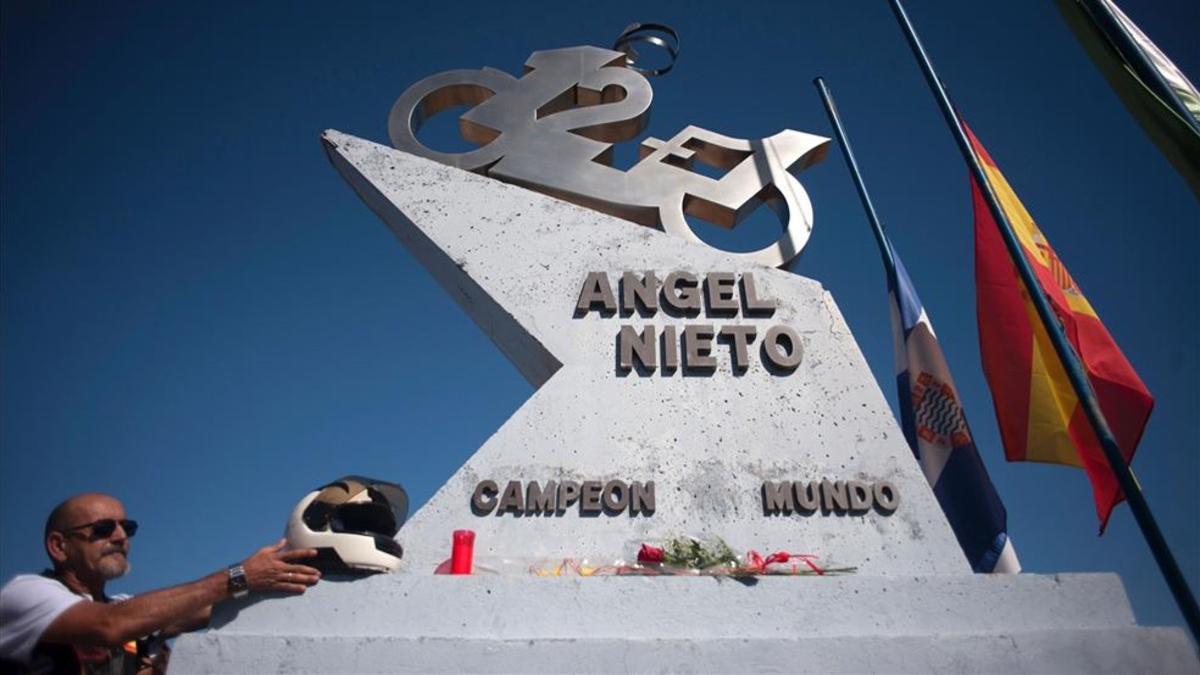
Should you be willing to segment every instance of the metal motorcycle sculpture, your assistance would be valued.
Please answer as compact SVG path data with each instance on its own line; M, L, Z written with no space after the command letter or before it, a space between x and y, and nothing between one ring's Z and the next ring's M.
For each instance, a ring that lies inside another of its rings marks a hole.
M398 149L521 186L701 243L685 218L687 214L730 229L764 203L774 210L784 228L778 240L756 251L735 254L753 262L782 268L800 253L812 232L812 206L806 192L791 172L797 172L823 159L830 139L789 129L757 141L730 138L695 126L688 126L667 141L647 137L639 148L639 161L627 171L612 167L612 144L636 137L646 127L652 98L650 82L631 65L623 52L588 46L534 52L526 62L525 74L520 79L494 68L445 71L420 80L403 93L391 108L388 127L392 144ZM461 136L480 147L463 153L447 153L428 149L415 136L423 122L447 107L472 106L459 120ZM695 161L726 171L718 180L693 170Z

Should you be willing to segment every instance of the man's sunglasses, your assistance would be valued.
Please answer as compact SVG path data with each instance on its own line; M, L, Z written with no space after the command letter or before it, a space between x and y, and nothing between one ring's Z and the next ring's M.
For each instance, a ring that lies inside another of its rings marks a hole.
M61 532L66 533L71 533L86 528L92 528L88 538L93 541L108 538L114 533L118 524L122 527L127 537L132 537L136 534L138 527L137 521L126 519L122 520L108 519L101 519L96 521L66 529Z

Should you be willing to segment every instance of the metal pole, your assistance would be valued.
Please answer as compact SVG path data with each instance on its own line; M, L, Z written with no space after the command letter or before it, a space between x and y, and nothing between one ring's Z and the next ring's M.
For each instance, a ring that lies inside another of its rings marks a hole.
M895 282L896 274L893 252L866 188L850 145L846 137L832 96L822 77L818 77L812 80L820 95L838 141L843 151L843 155L864 208L881 253L889 280Z
M1139 79L1152 91L1196 134L1200 136L1200 124L1179 97L1175 90L1166 80L1141 47L1104 2L1096 0L1076 0L1091 20L1099 28L1100 32L1127 63Z
M1024 255L1010 224L994 193L940 81L899 0L889 0L891 6L973 177L983 194L1009 254L1015 265L1090 423L1148 545L1196 642L1200 644L1200 608L1162 534L1139 486L1124 458L1100 407L1082 364L1063 332L1044 293Z

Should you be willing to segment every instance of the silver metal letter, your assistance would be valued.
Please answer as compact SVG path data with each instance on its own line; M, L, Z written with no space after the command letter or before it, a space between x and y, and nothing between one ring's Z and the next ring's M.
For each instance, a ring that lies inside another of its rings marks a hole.
M822 506L825 511L846 511L849 507L849 502L845 483L842 481L831 482L827 480L822 480L820 484L822 496Z
M718 336L729 337L731 341L731 350L732 367L735 372L745 371L749 367L748 345L756 338L756 328L751 325L729 325L721 328Z
M657 311L657 277L653 271L646 271L640 281L633 272L625 271L622 276L621 283L621 307L623 312L631 314L637 311L637 303L640 302L645 309L648 315L653 316Z
M630 490L631 496L630 500L631 502L630 513L635 514L640 513L648 516L654 513L656 508L655 485L654 481L649 481L644 484L638 481L633 481Z
M495 508L497 503L496 496L499 491L498 486L495 481L489 480L483 480L478 483L472 496L472 507L476 515L486 515L492 512Z
M898 491L893 484L887 481L879 481L873 487L876 508L881 512L885 514L889 514L895 511L898 506L900 500Z
M620 480L610 480L604 487L601 496L601 500L604 508L611 513L618 513L623 511L628 507L630 500L630 490L628 485L624 482Z
M643 367L651 371L657 367L657 342L654 325L645 325L640 337L633 326L622 325L617 337L619 361L619 368L623 371L628 372L634 368L634 356Z
M820 500L819 483L815 481L810 481L804 484L796 482L793 489L796 499L798 510L809 513L815 512L820 506Z
M525 512L525 507L523 499L523 493L520 482L515 480L508 483L500 499L497 511L498 516L510 511L519 514Z
M849 511L852 513L864 513L871 508L873 501L873 494L869 485L860 481L849 481L846 483L849 496Z
M795 504L793 492L793 485L791 481L785 481L777 483L770 481L765 481L762 486L763 509L766 514L776 514L781 511L786 515L795 511Z
M580 488L579 483L572 481L562 481L559 486L558 497L556 507L557 513L562 513L577 501L580 493Z
M602 485L599 481L584 481L582 484L582 493L580 511L584 514L591 514L600 513L602 507L600 500Z
M552 513L556 508L557 485L555 481L548 481L543 490L537 481L532 481L527 484L525 507L527 514L537 513L546 514Z
M665 279L662 291L665 304L669 307L681 313L692 315L698 314L702 307L702 301L698 286L698 277L688 272L671 272Z
M803 350L799 337L791 328L785 325L776 325L767 330L762 345L762 351L767 360L779 369L786 371L792 371L796 369L802 360ZM785 352L782 348L779 338L784 338L790 344Z
M679 360L677 330L674 325L668 325L663 328L662 339L662 370L665 372L673 372L678 368Z
M617 312L617 305L613 295L608 277L605 272L592 272L587 275L582 286L576 307L576 315L581 316L594 309L596 303L600 303L600 312L610 314Z
M705 288L707 293L709 316L736 316L739 307L739 303L735 296L735 278L732 273L724 272L710 272L705 279Z
M761 316L768 317L773 315L776 307L776 302L772 299L763 299L759 298L752 272L744 272L741 281L743 300L743 311L745 316Z
M712 325L690 325L685 327L683 335L684 355L684 366L688 369L707 370L714 369L717 364L716 358L711 355L712 341L715 334Z

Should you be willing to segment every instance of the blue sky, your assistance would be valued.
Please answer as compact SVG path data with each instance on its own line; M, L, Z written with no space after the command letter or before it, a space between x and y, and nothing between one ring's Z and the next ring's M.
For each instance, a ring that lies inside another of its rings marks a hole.
M665 21L680 31L684 49L675 71L657 80L649 133L664 139L690 123L730 136L760 138L786 127L831 136L811 79L823 74L835 95L877 207L939 332L982 455L1009 513L1010 529L1027 572L1117 571L1144 624L1181 621L1127 507L1119 508L1102 539L1083 472L1062 467L1005 463L980 366L974 310L971 215L966 171L885 1L745 7L742 3L456 4L236 5L3 3L0 13L0 578L43 566L40 527L53 503L84 489L112 492L143 525L133 548L134 571L115 590L132 593L194 578L245 556L279 535L292 505L310 488L349 472L401 481L418 507L531 394L530 387L348 188L323 157L317 135L330 127L386 143L386 112L406 86L439 70L490 66L516 73L533 50L582 44L606 46L629 21ZM1133 467L1193 588L1200 587L1200 399L1199 270L1193 261L1200 238L1200 204L1121 105L1049 2L956 3L912 0L907 7L952 95L1158 401ZM815 211L815 232L795 272L821 281L832 293L890 402L896 400L885 284L874 243L839 153L801 175ZM1194 80L1200 78L1199 4L1126 0L1121 6ZM732 243L748 247L771 235L764 210ZM427 138L437 142L452 125L436 119ZM420 327L439 326L434 341Z

